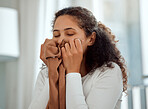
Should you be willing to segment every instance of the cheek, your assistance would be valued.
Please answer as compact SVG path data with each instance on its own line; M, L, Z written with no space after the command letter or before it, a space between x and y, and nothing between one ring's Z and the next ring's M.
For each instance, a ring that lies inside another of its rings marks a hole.
M87 49L87 45L86 42L82 42L83 52L84 54L86 50Z
M86 37L84 34L79 34L74 37L75 38L79 38L81 40L83 49L83 52L85 52L87 48Z

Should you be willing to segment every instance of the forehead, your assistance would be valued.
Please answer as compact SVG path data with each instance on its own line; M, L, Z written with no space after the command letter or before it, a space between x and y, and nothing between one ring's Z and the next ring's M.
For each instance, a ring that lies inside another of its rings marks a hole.
M54 29L63 30L65 28L74 28L78 30L80 30L79 26L78 25L78 24L74 18L74 17L67 15L62 15L64 16L59 16L56 20L54 25Z

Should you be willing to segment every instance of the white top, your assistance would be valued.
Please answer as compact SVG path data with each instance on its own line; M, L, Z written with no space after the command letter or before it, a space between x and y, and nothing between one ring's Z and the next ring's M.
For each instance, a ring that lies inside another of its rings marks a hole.
M83 77L81 77L80 73L76 72L74 72L66 74L66 109L120 109L121 107L121 101L123 88L122 73L120 67L116 64L114 63L112 64L116 66L113 68L109 68L104 66L104 67L97 68L91 75L89 74L88 74ZM49 88L48 73L48 69L46 66L46 68L40 71L36 82L34 94L33 98L29 107L29 109L45 109L49 99ZM104 71L102 71L102 68L104 68Z

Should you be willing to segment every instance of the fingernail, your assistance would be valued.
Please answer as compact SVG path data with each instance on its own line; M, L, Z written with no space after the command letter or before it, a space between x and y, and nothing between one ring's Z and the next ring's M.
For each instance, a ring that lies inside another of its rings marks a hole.
M75 40L79 40L77 37Z
M77 38L77 40L81 42L82 44L82 41L81 40Z

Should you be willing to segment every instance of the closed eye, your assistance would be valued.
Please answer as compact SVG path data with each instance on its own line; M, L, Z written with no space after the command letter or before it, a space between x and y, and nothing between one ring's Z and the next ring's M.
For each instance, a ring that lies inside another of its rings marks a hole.
M66 34L69 36L75 35L73 34Z
M69 36L73 36L75 34L66 34ZM59 37L61 35L54 35L54 37Z
M53 37L59 37L61 35L56 35Z

